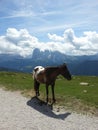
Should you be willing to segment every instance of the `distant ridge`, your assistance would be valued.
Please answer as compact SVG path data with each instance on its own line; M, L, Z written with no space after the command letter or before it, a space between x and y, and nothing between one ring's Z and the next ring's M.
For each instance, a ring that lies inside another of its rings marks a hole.
M0 71L13 71L30 72L28 73L32 72L33 68L38 65L47 66L54 66L59 65L65 63L67 63L68 66L73 76L74 75L96 75L94 76L98 75L98 54L94 55L86 56L72 56L60 53L61 52L55 51L53 52L48 50L44 51L40 51L39 49L35 49L32 54L32 57L30 58L24 58L18 55L12 55L4 54L0 54Z
M98 74L98 61L96 60L92 60L90 61L85 61L77 65L75 69L74 70L76 75L93 75L97 76Z

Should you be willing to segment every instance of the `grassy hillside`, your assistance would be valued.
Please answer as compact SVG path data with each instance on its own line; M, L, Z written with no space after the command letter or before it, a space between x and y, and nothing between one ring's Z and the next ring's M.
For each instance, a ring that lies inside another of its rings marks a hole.
M93 114L98 114L98 77L94 76L73 76L73 78L71 81L67 81L67 80L60 76L59 76L57 80L56 79L55 92L57 103L57 104L67 106L67 107L77 111L83 111L87 112L87 111ZM7 72L0 72L0 86L4 86L6 89L14 91L15 90L19 90L24 94L30 96L34 96L33 85L33 83L32 74L23 73ZM44 101L45 99L45 94L46 96L45 89L44 85L41 85L40 89L41 97ZM86 82L89 84L87 85L83 85L79 84L82 82ZM51 88L49 88L50 90L50 95L49 95L51 98Z

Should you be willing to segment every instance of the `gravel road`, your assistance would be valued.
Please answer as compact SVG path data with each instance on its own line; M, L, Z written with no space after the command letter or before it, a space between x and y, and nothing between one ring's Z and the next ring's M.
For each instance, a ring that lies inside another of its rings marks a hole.
M46 105L45 104L40 102L38 99L34 98L30 99L22 96L19 92L14 92L6 91L2 89L0 89L0 130L98 130L98 117L93 117L85 115L73 113L74 112L70 112L63 110L59 110L59 112L56 108L53 110L51 110L51 107Z

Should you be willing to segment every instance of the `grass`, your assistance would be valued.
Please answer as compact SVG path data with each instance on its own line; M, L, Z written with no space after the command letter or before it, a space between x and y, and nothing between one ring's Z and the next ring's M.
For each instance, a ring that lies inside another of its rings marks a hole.
M65 106L75 111L89 112L96 115L98 114L98 77L94 76L73 76L73 78L71 81L67 81L67 80L60 76L56 81L55 89L55 93L57 102L57 104ZM32 75L30 74L24 73L6 72L0 72L0 86L4 86L7 90L16 91L16 90L20 91L27 96L34 96L33 86L33 82ZM41 85L40 89L41 97L44 101L45 100L46 92L45 94L45 89L44 85ZM86 82L89 84L87 85L80 85L81 82ZM51 91L49 96L51 97ZM50 87L49 90L51 89Z

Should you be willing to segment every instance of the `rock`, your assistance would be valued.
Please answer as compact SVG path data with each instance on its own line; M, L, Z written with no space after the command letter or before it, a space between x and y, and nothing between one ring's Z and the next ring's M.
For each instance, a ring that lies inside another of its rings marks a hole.
M87 93L87 90L83 90L84 93Z
M90 84L86 82L81 82L80 85L87 86Z

